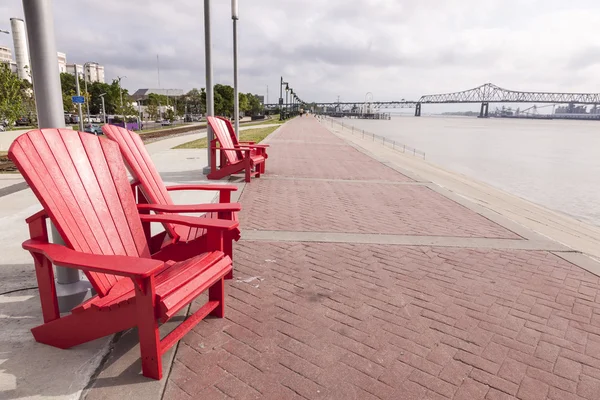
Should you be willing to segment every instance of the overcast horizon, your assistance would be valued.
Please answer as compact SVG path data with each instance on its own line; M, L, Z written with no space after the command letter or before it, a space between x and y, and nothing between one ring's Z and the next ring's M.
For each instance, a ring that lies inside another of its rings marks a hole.
M408 1L364 0L358 1L240 0L239 40L240 91L266 95L269 86L268 101L275 104L279 95L279 79L282 74L303 100L312 101L352 101L361 101L369 91L375 101L408 99L415 100L422 95L465 90L490 82L508 89L527 91L599 92L600 74L595 73L600 63L600 46L595 41L594 26L600 26L600 2L587 0L565 4L556 0L500 1L447 0L442 4L437 0ZM110 83L117 75L127 75L122 84L132 93L139 88L158 88L156 56L160 56L160 88L188 89L205 87L204 53L203 2L190 0L121 2L116 0L90 1L54 0L54 13L57 50L66 53L68 64L96 61L105 66L106 81ZM214 83L232 84L232 25L229 1L212 1ZM10 30L10 17L23 18L22 1L6 0L0 4L0 29ZM0 45L13 49L12 35L0 35Z

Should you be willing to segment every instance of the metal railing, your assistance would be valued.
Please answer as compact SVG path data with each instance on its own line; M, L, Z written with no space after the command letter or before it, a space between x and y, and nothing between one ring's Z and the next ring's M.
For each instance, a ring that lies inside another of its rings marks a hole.
M344 124L344 122L330 117L320 116L320 120L325 123L330 123L332 128L336 124L342 128L342 131L347 130L353 135L357 135L362 137L362 139L370 139L394 150L411 155L421 157L425 160L426 153L422 151L388 138L357 128L349 124Z

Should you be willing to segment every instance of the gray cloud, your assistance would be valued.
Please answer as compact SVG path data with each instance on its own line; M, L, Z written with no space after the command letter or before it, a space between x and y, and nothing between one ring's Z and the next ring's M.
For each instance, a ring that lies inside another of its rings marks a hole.
M594 27L600 25L600 4L593 0L566 2L562 0L444 0L352 0L240 0L240 82L242 91L265 94L268 84L270 101L277 101L279 78L282 74L305 100L361 99L368 90L378 99L418 98L421 94L462 90L490 81L504 87L528 90L592 91L600 85L600 76L591 72L591 68L600 63L600 52L595 42ZM204 86L204 41L202 0L149 1L91 0L53 0L58 51L66 52L69 62L97 61L105 65L107 81L119 75L128 76L122 83L133 92L140 87L157 87L156 54L160 55L160 79L162 87L188 89ZM229 1L212 0L214 81L232 84L232 40ZM5 0L0 3L0 29L10 28L8 17L22 17L22 3L18 0ZM13 46L9 35L0 35L0 45Z

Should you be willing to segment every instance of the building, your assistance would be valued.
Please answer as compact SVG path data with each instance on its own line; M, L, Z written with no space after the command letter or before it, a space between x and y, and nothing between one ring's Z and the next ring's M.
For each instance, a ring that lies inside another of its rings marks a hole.
M10 18L11 25L17 70L17 74L20 79L25 79L32 83L30 63L25 26L24 21L18 18Z
M148 99L147 98L149 94L154 94L166 96L171 97L181 97L185 92L181 89L139 89L131 96L135 101Z
M66 72L67 72L73 75L75 74L75 68L77 68L77 72L80 80L84 78L83 66L79 64L67 64L66 67Z
M88 82L98 82L105 83L104 70L104 66L97 64L87 64L86 68L85 69L85 75Z
M6 47L0 46L0 63L4 63L8 64L10 69L12 73L17 73L17 67L16 63L12 58L12 52L10 48Z
M10 48L6 47L0 46L0 62L6 63L10 63L13 61L12 58L12 52Z
M67 61L66 54L61 52L57 52L58 66L59 73L66 73L67 71Z

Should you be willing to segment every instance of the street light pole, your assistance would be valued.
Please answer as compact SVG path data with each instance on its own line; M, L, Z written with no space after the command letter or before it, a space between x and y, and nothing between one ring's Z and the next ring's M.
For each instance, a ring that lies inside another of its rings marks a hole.
M125 111L123 105L122 88L121 84L121 80L122 78L126 78L126 76L117 76L118 82L119 82L120 96L120 100L121 108L123 119L124 128L127 129L125 114Z
M88 100L88 95L89 95L87 87L87 78L89 65L95 64L96 66L100 65L96 62L86 62L84 65L84 86L86 95L86 99L87 111L88 122L91 127L90 111L90 107L89 102L91 98L91 95L89 99Z
M211 56L211 37L210 14L210 0L204 0L204 20L205 42L205 63L206 85L206 116L214 116L214 98L213 75L213 68ZM209 124L207 124L207 158L208 164L204 171L206 175L210 171L211 159L211 143L213 139L213 132Z
M24 15L26 22L32 76L35 83L34 88L39 128L65 128L63 101L56 101L62 98L61 86L57 66L57 55L55 38L52 1L44 0L23 0ZM71 268L56 267L56 292L59 311L65 312L70 310L82 302L91 292L91 286L88 281L80 281L80 270ZM51 223L52 242L65 245L55 226Z
M232 9L233 31L233 58L234 66L233 64L234 74L234 129L236 137L239 138L239 99L238 76L238 45L237 41L238 37L237 32L237 22L239 18L238 0L232 0Z
M282 91L283 85L283 79L281 76L280 83L280 96L278 101L279 105L280 115L280 121L284 120L283 119L283 109L282 111L283 99Z
M107 121L106 122L105 104L104 96L108 93L103 93L99 95L101 99L102 103L103 121L105 125Z
M78 109L79 125L79 131L83 132L84 131L83 118L81 102L77 104ZM75 79L76 85L76 92L77 96L81 96L80 89L77 64L74 64ZM61 97L62 95L62 90L61 92Z

